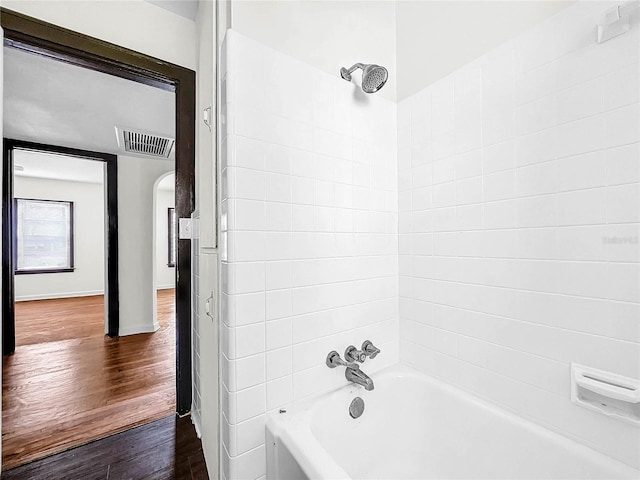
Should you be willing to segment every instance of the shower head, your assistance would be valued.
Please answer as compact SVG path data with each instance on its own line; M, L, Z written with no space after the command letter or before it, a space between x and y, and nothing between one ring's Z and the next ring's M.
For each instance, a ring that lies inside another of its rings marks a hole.
M349 69L343 67L340 71L342 78L347 81L351 81L351 73L359 68L363 70L362 81L361 88L366 93L374 93L381 89L385 84L388 78L388 72L386 68L375 64L367 64L357 63Z
M388 72L386 68L376 65L367 65L363 71L362 86L363 91L367 93L374 93L384 86L388 78Z

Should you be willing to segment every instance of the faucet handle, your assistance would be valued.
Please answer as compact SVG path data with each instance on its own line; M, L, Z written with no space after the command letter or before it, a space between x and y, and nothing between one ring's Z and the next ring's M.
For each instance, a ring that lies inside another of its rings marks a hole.
M363 350L365 356L367 356L372 359L376 357L380 352L380 351L381 350L374 346L374 345L370 340L366 340L362 345L362 352Z
M342 359L337 351L331 351L327 356L326 361L326 365L330 368L335 368L338 366L344 366L350 368L359 369L359 366L355 363L349 362Z
M358 350L355 346L351 345L345 350L345 360L352 362L358 362L363 363L366 359L367 356L365 352L361 350Z

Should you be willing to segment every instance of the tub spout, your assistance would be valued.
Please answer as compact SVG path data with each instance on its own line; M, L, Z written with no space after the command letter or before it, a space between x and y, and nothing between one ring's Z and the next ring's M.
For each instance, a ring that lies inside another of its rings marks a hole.
M368 391L374 390L374 383L372 379L367 375L356 365L356 367L347 367L345 371L345 375L346 379L352 382L362 386Z
M326 358L326 365L330 368L335 368L338 366L346 366L345 375L347 380L362 386L368 391L374 390L374 384L372 379L362 371L357 363L348 362L341 359L339 354L335 351L331 351Z

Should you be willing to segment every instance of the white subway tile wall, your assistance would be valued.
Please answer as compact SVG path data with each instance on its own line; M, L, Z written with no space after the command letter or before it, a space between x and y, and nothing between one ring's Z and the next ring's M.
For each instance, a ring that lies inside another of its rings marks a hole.
M342 354L347 346L371 339L384 353L362 366L368 374L399 361L398 213L396 142L396 103L364 93L353 83L344 82L337 73L334 77L277 52L230 30L223 46L222 127L222 279L221 305L222 313L222 473L227 480L256 479L266 474L264 432L266 414L346 383L343 369L330 370L325 364L326 355L334 349Z
M613 4L579 2L529 31L398 104L400 324L401 360L425 372L468 390L628 464L639 468L640 437L637 428L571 404L569 382L570 363L575 362L636 378L640 377L640 237L639 139L640 42L638 24L627 33L598 46L594 28L601 13Z
M264 478L265 472L264 426L267 414L345 383L342 372L323 365L327 353L370 338L385 352L364 366L369 373L400 360L422 371L467 390L633 466L640 467L640 439L636 428L571 404L568 367L575 362L637 378L640 374L640 111L639 28L597 46L594 25L609 3L581 2L398 104L363 94L357 87L263 46L229 30L222 53L221 303L222 317L222 475L227 480Z

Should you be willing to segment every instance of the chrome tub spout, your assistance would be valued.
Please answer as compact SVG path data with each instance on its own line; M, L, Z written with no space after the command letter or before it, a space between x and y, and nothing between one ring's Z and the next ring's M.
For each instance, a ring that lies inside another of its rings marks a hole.
M347 367L345 371L345 378L349 381L357 384L363 386L365 390L370 391L374 389L374 383L372 379L367 375L356 365L355 367Z

